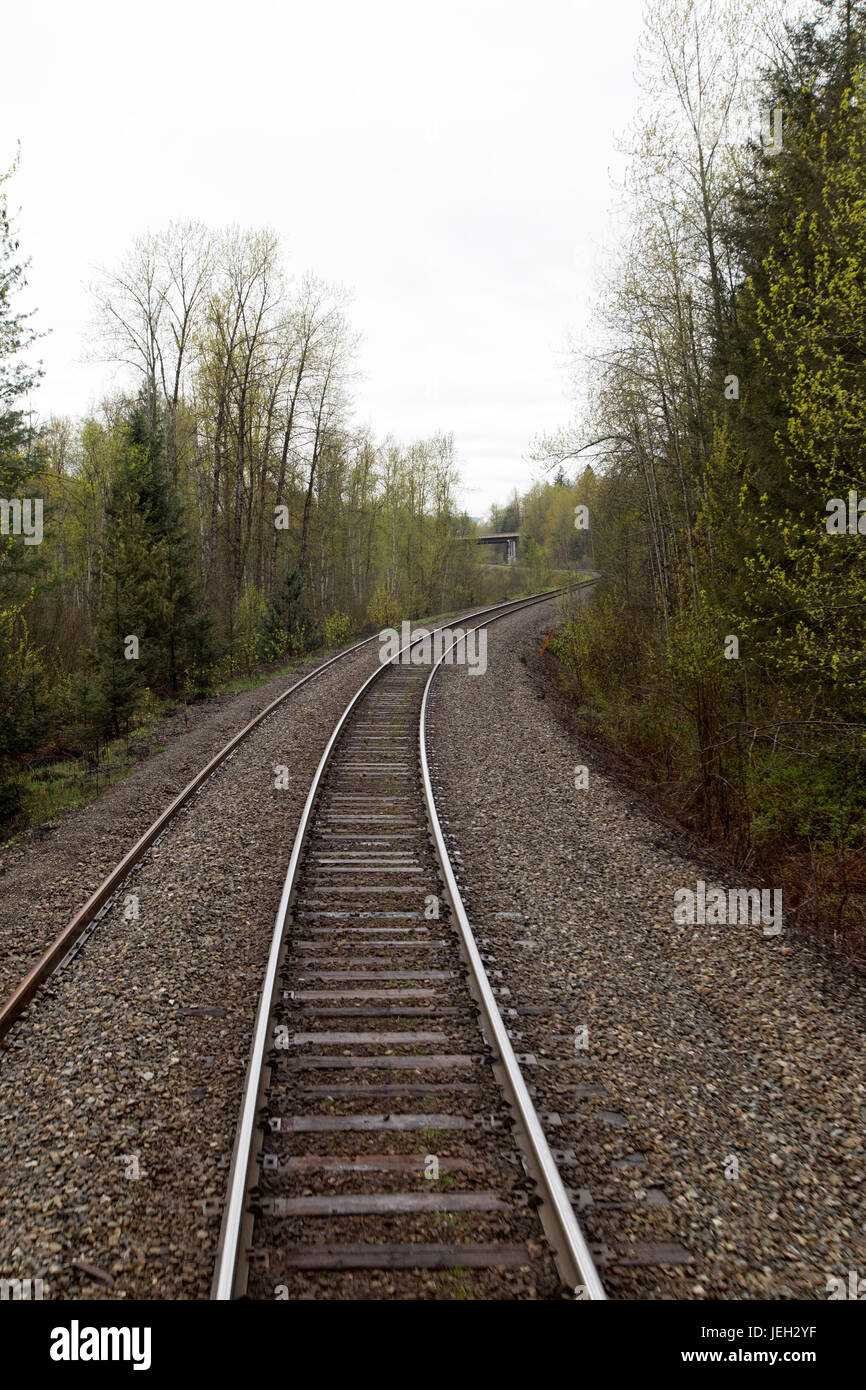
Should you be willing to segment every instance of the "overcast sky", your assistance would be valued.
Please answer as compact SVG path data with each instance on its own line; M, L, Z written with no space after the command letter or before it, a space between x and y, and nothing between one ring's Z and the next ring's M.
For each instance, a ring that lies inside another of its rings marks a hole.
M637 108L634 60L642 0L440 0L424 7L407 0L338 0L214 2L32 0L5 13L0 162L7 165L20 139L21 169L10 188L40 327L53 330L40 346L47 376L33 400L41 413L82 414L111 383L108 368L84 364L90 309L86 288L100 264L114 265L136 235L178 218L276 228L282 238L287 269L344 283L355 294L350 317L363 336L355 417L406 440L441 430L453 432L464 479L463 502L474 516L533 481L526 455L534 435L567 422L571 413L564 351L567 334L586 320L622 160L615 143Z

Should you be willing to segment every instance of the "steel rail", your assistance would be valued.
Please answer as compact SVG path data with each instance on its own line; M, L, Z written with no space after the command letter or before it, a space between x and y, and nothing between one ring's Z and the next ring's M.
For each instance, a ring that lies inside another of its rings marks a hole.
M251 732L290 696L335 663L377 640L377 632L331 657L279 695L234 736L182 790L136 842L48 947L9 997L0 1004L0 1040L4 1037L40 987L59 967L89 925L97 919L134 868L186 803Z
M444 877L449 902L457 923L476 998L482 1010L487 1037L499 1058L506 1094L519 1121L518 1142L523 1138L531 1173L539 1186L542 1198L541 1217L565 1284L579 1292L578 1296L591 1300L604 1300L606 1295L586 1242L574 1215L572 1207L524 1080L482 961L451 865L435 803L426 750L427 706L432 683L447 654L443 652L432 668L424 689L419 726L419 747L424 794L437 857ZM453 651L461 639L447 650ZM500 619L493 618L484 627Z
M337 721L312 779L298 825L276 917L256 1017L231 1165L211 1292L212 1300L230 1300L246 1289L247 1261L241 1238L251 1232L252 1218L246 1209L248 1195L255 1187L260 1158L254 1143L257 1116L264 1105L269 1081L269 1068L266 1061L270 1021L274 1006L279 972L285 953L286 926L296 887L298 870L315 802L334 747L350 715L366 691L386 670L425 638L414 637L361 684ZM458 620L461 624L489 613L500 613L501 617L527 606L554 598L576 585L563 587L537 595L481 609ZM438 629L424 629L428 634L450 625L442 623Z

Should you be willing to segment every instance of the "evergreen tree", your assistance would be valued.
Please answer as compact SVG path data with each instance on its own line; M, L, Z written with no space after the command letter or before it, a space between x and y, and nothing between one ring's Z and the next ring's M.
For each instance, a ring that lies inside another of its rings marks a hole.
M259 651L263 660L275 661L288 652L298 656L314 644L315 638L312 624L303 602L302 592L303 584L300 570L296 566L287 568L272 597L267 604L261 618L259 636Z
M147 408L145 401L140 399L130 417L129 435L132 445L142 451L143 466L139 471L139 502L146 521L151 542L159 548L164 570L161 594L162 622L159 631L153 634L155 652L159 653L157 683L167 683L173 693L177 692L186 672L201 680L211 660L211 628L196 574L192 541L185 523L181 500L168 472L164 444L167 433L166 413Z
M731 304L729 339L716 346L720 368L739 377L740 399L730 400L718 425L710 464L703 521L713 539L714 587L718 606L748 631L765 664L794 684L848 707L863 675L857 614L866 593L866 572L859 538L827 537L827 501L863 487L862 442L866 429L866 287L866 199L862 183L866 159L866 5L827 0L824 27L812 20L789 32L789 60L767 76L767 103L784 108L783 149L771 158L754 150L750 180L740 192L734 235L743 271Z
M95 643L107 725L115 735L126 730L145 687L177 691L184 673L201 674L209 659L209 624L194 577L191 548L177 497L166 472L146 401L139 399L122 425L123 444L108 503L102 549L102 596Z

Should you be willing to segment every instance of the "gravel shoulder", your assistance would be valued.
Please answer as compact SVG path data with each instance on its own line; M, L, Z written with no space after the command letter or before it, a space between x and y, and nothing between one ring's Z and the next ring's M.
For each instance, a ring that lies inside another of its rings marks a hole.
M611 1298L827 1298L828 1282L866 1266L866 1154L864 1148L863 980L791 933L765 937L760 925L677 925L673 916L675 890L682 888L744 886L652 814L563 723L557 701L534 679L535 660L556 617L553 602L492 626L484 677L450 666L438 674L430 725L440 816L462 861L463 889L474 930L502 987L517 1051L529 1055L526 1074ZM588 767L588 787L575 789L575 767Z

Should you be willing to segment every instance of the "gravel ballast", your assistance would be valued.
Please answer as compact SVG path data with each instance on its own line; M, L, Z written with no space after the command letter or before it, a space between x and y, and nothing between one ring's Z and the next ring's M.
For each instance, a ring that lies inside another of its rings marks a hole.
M865 1268L863 978L788 930L765 936L761 925L677 925L673 895L680 888L750 886L710 864L604 769L592 748L568 731L555 693L538 682L538 654L557 616L554 602L501 621L490 629L487 672L473 677L462 667L445 667L437 675L430 730L441 819L459 859L470 920L500 984L510 991L503 1004L539 1111L554 1117L545 1127L611 1298L827 1298L833 1281ZM588 766L588 787L575 788L575 767Z

